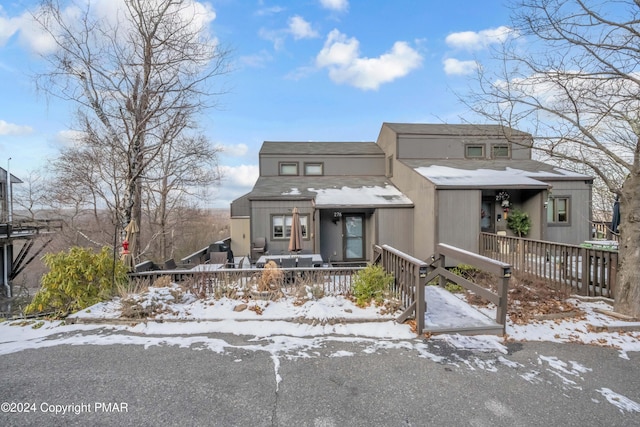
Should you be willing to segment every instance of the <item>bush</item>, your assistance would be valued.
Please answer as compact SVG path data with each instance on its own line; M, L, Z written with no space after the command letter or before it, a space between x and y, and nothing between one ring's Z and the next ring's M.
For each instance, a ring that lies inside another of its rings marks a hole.
M466 279L472 282L475 282L475 277L479 270L475 267L470 265L464 264L460 264L455 267L451 268L449 271L456 275ZM465 291L464 287L450 281L447 281L445 289L453 293L460 293Z
M25 309L26 313L54 311L57 316L63 316L90 306L110 298L117 293L118 289L126 285L127 279L127 268L119 259L115 263L115 272L113 257L110 249L105 247L98 253L86 248L74 247L67 252L61 252L53 254L48 254L43 257L44 264L49 268L49 272L44 275L41 280L41 288L36 294L33 300Z
M394 282L394 277L392 274L385 272L381 265L369 265L365 268L357 272L354 276L353 292L357 305L364 306L373 300L377 304L381 304L389 290L390 285Z
M508 228L512 230L516 234L520 237L524 237L529 233L531 226L531 220L528 214L522 211L518 210L513 210L513 212L510 212L507 218L507 224Z

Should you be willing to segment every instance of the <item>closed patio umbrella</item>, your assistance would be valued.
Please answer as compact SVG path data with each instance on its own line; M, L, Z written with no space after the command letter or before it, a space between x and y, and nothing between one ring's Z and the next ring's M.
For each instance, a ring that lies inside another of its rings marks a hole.
M617 196L616 199L613 205L613 209L611 225L611 230L612 232L617 234L618 233L618 229L620 222L620 216L619 199Z
M302 229L300 221L299 213L297 207L294 207L292 214L291 234L288 248L289 252L299 252L302 248Z
M125 238L126 246L123 241L123 251L121 259L130 269L132 272L135 268L135 264L134 260L136 249L136 239L139 228L136 221L133 218L129 223L124 229L125 233Z

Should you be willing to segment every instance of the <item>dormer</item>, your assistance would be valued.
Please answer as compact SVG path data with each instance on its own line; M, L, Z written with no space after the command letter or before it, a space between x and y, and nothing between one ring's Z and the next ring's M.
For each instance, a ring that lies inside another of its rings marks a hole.
M445 159L449 160L458 159L485 160L526 160L531 159L531 150L532 138L530 134L498 125L434 124L414 124L384 123L378 141L388 157L393 157L398 160L407 159Z

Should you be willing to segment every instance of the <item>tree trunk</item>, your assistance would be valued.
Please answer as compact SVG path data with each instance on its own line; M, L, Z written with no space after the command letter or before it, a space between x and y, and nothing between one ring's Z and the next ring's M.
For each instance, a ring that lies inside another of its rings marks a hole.
M616 312L640 319L640 201L640 172L631 173L626 180L623 187L620 203L621 218L619 250L619 269L617 275L617 288L615 292L615 303L614 308Z

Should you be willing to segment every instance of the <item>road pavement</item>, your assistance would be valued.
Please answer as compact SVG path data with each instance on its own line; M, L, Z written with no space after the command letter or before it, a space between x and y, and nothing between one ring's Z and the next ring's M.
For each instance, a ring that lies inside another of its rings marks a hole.
M0 370L2 374L0 426L53 426L57 425L110 426L476 426L640 426L640 394L640 354L631 352L626 360L614 349L572 344L544 343L510 343L506 354L497 350L483 352L457 348L442 339L392 341L336 337L286 339L301 342L285 351L278 345L283 338L258 339L221 334L208 335L207 344L143 346L133 339L128 345L123 332L105 332L101 345L51 345L0 356Z

